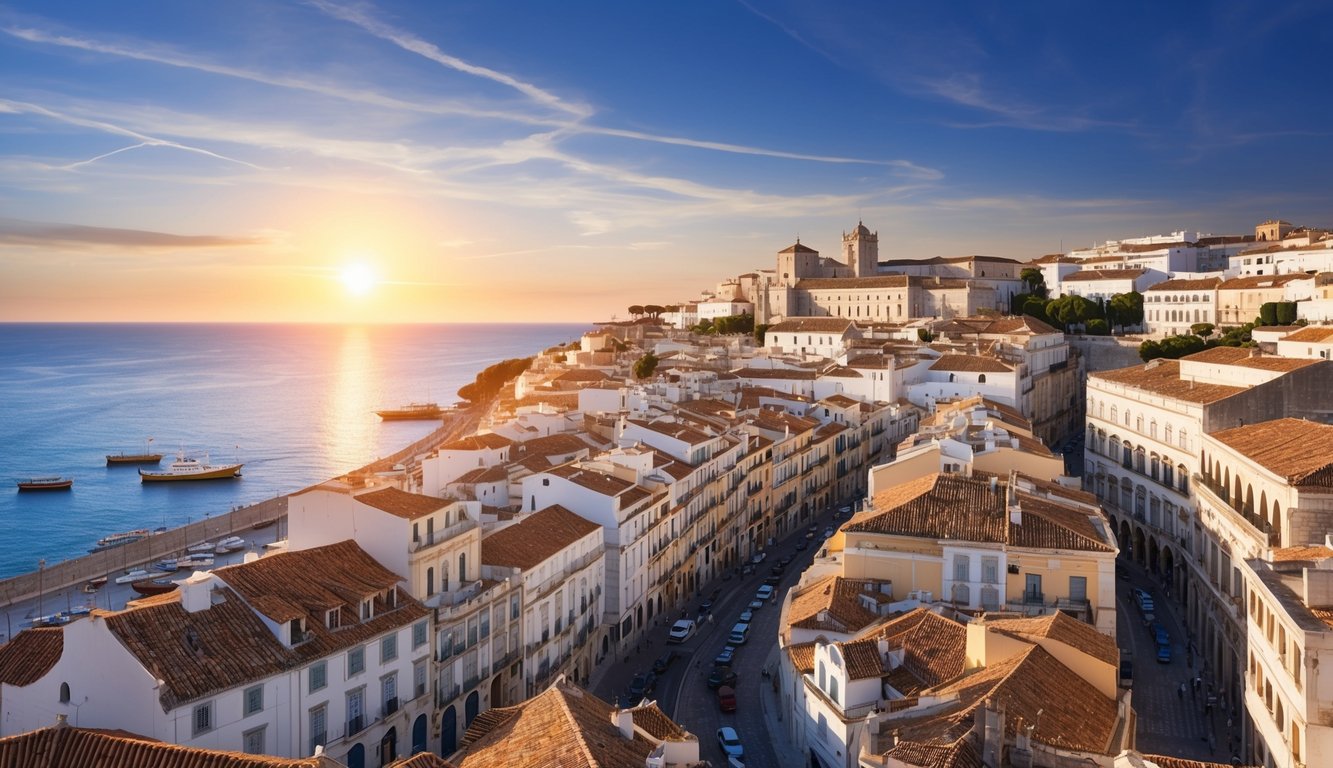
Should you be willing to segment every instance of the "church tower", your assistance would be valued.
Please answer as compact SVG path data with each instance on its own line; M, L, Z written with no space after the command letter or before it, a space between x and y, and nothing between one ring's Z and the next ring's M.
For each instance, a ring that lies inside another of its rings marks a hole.
M843 233L843 253L846 263L850 267L854 277L866 277L875 276L878 272L878 240L877 233L873 233L859 221L858 226L850 233Z

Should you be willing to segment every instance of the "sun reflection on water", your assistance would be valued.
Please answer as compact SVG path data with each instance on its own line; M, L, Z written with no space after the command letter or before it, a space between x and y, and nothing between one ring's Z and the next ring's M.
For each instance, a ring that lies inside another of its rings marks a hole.
M377 419L373 412L376 406L377 391L375 386L377 362L372 344L366 329L361 326L348 326L344 332L334 369L335 375L330 396L331 400L324 412L324 432L329 438L324 452L327 463L343 473L364 464L366 447L374 445Z

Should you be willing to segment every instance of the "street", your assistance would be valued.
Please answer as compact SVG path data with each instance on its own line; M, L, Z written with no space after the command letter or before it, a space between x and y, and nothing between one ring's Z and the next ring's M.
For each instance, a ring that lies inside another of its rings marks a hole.
M833 507L797 527L795 531L766 550L767 556L750 575L732 575L703 586L704 596L691 602L687 614L696 619L698 606L716 589L720 590L709 614L689 641L679 645L666 644L668 622L652 634L654 638L624 662L618 661L599 678L592 691L612 703L625 693L635 674L651 670L653 661L670 648L681 654L660 678L651 697L673 719L700 739L700 757L715 766L726 766L726 758L716 741L716 729L728 724L736 729L744 746L746 768L776 768L800 764L790 756L780 756L774 746L774 737L761 704L761 696L771 708L771 680L763 676L763 668L776 659L777 633L783 594L796 583L823 543L823 528L845 522L833 518ZM753 617L747 642L737 648L732 668L736 673L736 712L720 712L715 691L706 686L715 656L725 647L731 629L781 557L791 557L772 598ZM806 530L814 524L819 532L814 539L805 539ZM809 543L804 551L795 550L798 540Z

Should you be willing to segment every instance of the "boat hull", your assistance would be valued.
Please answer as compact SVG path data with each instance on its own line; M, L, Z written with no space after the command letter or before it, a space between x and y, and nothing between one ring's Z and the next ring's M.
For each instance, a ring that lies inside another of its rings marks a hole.
M165 579L152 579L150 580L144 580L131 583L131 588L142 595L153 595L162 594L176 590L178 588L177 584Z
M444 415L445 411L433 402L424 404L414 404L398 409L389 409L375 412L383 420L389 421L394 420L440 420Z
M58 479L36 479L15 481L19 492L40 491L54 491L71 490L74 479L68 478L60 478Z
M236 464L217 467L212 467L202 470L175 473L171 472L146 472L140 468L139 472L142 482L176 482L206 480L230 479L240 477L241 464Z
M118 455L105 455L107 466L143 464L159 464L164 455L160 454L140 454L136 455L118 454Z

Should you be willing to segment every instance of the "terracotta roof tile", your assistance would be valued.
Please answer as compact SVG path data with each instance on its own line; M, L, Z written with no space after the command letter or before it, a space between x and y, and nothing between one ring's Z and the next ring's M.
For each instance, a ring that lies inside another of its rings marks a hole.
M803 673L812 673L814 669L814 651L817 644L815 641L789 645L786 650L794 668Z
M620 499L622 507L628 507L651 495L647 490L622 478L572 464L567 464L547 470L548 472L601 495Z
M1273 548L1272 553L1272 562L1301 561L1316 561L1333 557L1333 549L1323 545L1313 545L1309 546L1297 546L1281 548Z
M512 768L516 766L557 766L561 768L618 768L641 765L656 745L636 733L633 739L625 739L612 722L613 707L594 695L568 683L560 683L516 706L490 710L478 716L464 736L463 751L458 761L460 768Z
M464 437L445 444L440 450L461 450L468 451L503 448L514 443L507 437L493 433L481 433Z
M832 575L814 582L793 595L788 612L789 626L806 629L825 630L851 634L878 620L878 615L861 604L859 596L867 580L855 581Z
M1316 364L1320 360L1288 357L1266 354L1257 348L1249 348L1218 346L1192 354L1181 359L1186 361L1230 365L1261 370L1284 371L1296 370Z
M930 366L930 370L939 371L982 372L1000 372L1007 373L1013 371L1013 367L999 359L979 356L960 354L947 354L940 357L934 364Z
M858 278L809 278L798 280L797 289L813 290L824 289L863 289L904 288L908 286L908 277L904 275L882 275Z
M655 701L630 709L635 726L645 731L658 740L664 740L678 741L687 738L687 732L662 711Z
M1151 292L1155 293L1162 292L1213 290L1222 282L1221 278L1215 277L1194 279L1180 278L1167 280L1145 289L1145 293Z
M688 425L675 422L657 421L652 421L640 419L627 419L628 422L643 428L684 442L690 445L699 445L712 440L714 437Z
M1209 437L1231 448L1296 486L1333 486L1333 426L1292 418L1284 418L1215 432Z
M867 639L842 643L840 647L849 678L853 680L882 677L885 673L884 662L879 652L877 639Z
M589 444L575 435L567 433L558 433L550 435L538 437L514 444L509 457L514 460L526 460L535 456L547 457L568 455L590 450Z
M61 657L63 652L63 627L25 629L0 647L0 683L22 687L35 682L47 673Z
M798 332L831 333L844 333L855 324L850 319L827 317L796 317L787 319L769 327L767 332L790 333Z
M482 562L486 564L529 569L535 567L586 536L600 530L601 526L582 517L559 505L552 505L532 514L518 523L499 530L485 537L482 542Z
M806 380L812 381L818 377L818 372L810 370L757 368L742 368L732 371L736 376L746 379Z
M64 726L44 728L0 739L0 765L30 768L65 768L69 766L82 766L92 768L152 768L169 766L173 768L336 768L340 764L324 756L295 759L203 749L170 744L128 734L124 735L91 729Z
M1314 276L1300 273L1298 274L1272 275L1259 275L1245 276L1228 279L1218 286L1218 290L1245 290L1283 287L1288 283L1297 280L1313 280Z
M1325 343L1333 339L1333 326L1309 326L1283 337L1281 341L1287 341L1313 343Z
M1046 637L1060 642L1108 664L1115 665L1119 660L1119 649L1114 639L1091 626L1059 612L1042 617L1017 619L987 620L987 625L994 629L1022 636Z
M373 618L363 622L355 618L361 599L396 585L399 579L350 541L313 549L274 554L252 562L217 569L215 577L236 591L214 589L212 606L190 614L180 604L180 590L171 593L170 600L109 614L105 618L109 630L149 672L164 682L159 696L165 709L295 668L415 622L429 613L420 603L400 591L392 608L376 597ZM283 645L255 612L264 612L278 622L304 617L309 639L290 648ZM346 603L356 607L343 611L343 625L334 631L324 625L325 611Z
M1131 387L1147 392L1187 402L1200 403L1210 403L1222 400L1244 391L1244 387L1208 383L1185 380L1180 377L1180 361L1159 359L1145 364L1107 371L1089 372L1088 380L1098 379Z
M432 514L448 506L450 502L434 497L406 492L394 487L388 487L381 490L360 494L353 497L359 502L401 518L412 520Z
M1018 333L1039 334L1053 334L1062 332L1054 327L1030 315L1023 315L1000 318L989 322L982 333L989 334L1014 334Z
M1061 279L1062 282L1076 282L1106 280L1117 280L1136 279L1145 274L1147 269L1130 269L1084 270L1066 276Z

